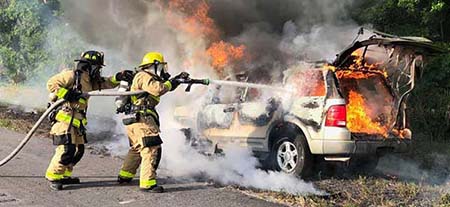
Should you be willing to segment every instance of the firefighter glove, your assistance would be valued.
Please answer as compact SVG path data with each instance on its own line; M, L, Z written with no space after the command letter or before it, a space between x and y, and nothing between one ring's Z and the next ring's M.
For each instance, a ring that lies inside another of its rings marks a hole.
M69 90L68 90L67 94L63 97L64 99L70 102L78 101L79 99L83 97L81 92L71 89Z
M181 73L177 75L171 79L169 80L172 86L171 90L173 91L174 90L182 83L183 83L188 79L190 74L186 72L181 72Z
M122 70L124 71L119 71L121 72L116 73L115 77L117 81L126 81L130 83L130 81L131 83L134 77L134 75L133 71L129 70Z

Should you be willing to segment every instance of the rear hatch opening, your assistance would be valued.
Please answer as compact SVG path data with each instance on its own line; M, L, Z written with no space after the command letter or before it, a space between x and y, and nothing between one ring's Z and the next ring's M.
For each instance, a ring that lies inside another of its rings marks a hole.
M347 117L347 127L355 138L374 139L388 137L392 127L395 123L397 112L396 114L395 105L396 100L394 95L386 83L386 79L383 73L346 70L335 71L339 81L341 92L346 101Z
M347 127L350 131L355 139L365 139L405 138L410 139L412 134L408 127L406 112L407 99L411 92L414 88L416 79L423 73L423 66L425 57L444 52L441 48L435 47L429 39L418 37L401 37L375 32L369 39L361 41L356 41L337 56L333 63L327 66L326 69L334 71L338 81L338 87L342 96L346 101L347 119Z

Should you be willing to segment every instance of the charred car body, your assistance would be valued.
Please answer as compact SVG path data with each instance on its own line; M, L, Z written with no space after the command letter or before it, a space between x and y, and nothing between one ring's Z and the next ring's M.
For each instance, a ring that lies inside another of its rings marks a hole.
M214 94L211 99L194 117L183 113L183 108L178 108L175 115L178 120L189 125L194 125L200 139L209 141L216 150L228 142L238 142L241 146L250 148L263 163L270 168L300 175L307 175L318 159L329 161L358 162L360 169L373 170L376 166L379 156L387 152L403 152L407 150L412 135L406 114L408 96L414 87L416 78L422 73L424 56L440 51L431 45L428 39L413 37L396 37L378 34L362 41L357 41L339 54L333 63L311 63L304 67L291 68L284 72L283 87L293 91L289 96L289 101L284 101L281 105L278 99L270 98L266 101L261 101L261 93L250 88L240 88L230 89L225 94L236 93L231 100L225 100ZM246 76L236 78L241 81L246 81ZM215 90L226 90L220 87Z

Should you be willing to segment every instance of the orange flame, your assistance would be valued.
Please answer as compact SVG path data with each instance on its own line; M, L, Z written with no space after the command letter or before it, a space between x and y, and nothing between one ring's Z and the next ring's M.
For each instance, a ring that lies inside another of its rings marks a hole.
M351 132L365 133L370 134L378 134L387 137L387 128L381 125L380 123L372 121L368 113L370 113L370 108L366 104L363 96L358 93L354 91L349 91L349 102L347 106L347 126Z
M372 109L367 104L365 98L355 90L350 89L348 92L347 102L348 100L347 109L347 126L351 132L357 133L376 134L386 137L388 136L388 127L380 122L371 119ZM352 62L348 67L342 68L336 68L332 66L326 66L323 68L336 72L338 79L368 79L381 74L385 78L389 77L387 73L384 69L380 69L380 64L376 63L372 64L368 64L364 59L360 50L356 50L351 54Z
M360 71L344 70L338 70L340 71L336 71L336 74L339 79L345 78L360 79L366 79L376 75L379 74L379 71L374 71L370 73Z
M220 42L215 42L207 49L207 53L212 59L212 65L213 67L218 69L222 69L232 61L236 61L242 59L244 55L245 46L243 45L238 46L234 46L230 44L223 41L218 41Z
M378 73L383 74L383 75L386 79L388 76L387 72L384 69L380 68L380 63L378 63L368 64L363 57L360 50L355 50L351 55L353 58L353 64L350 65L348 69L352 70L363 71L375 72Z
M205 37L215 39L219 39L219 31L216 26L213 19L208 16L208 13L210 8L208 4L204 1L194 0L171 0L168 4L167 20L171 25L180 30L195 37ZM174 12L181 12L187 16L178 19Z
M208 16L209 10L210 8L206 1L202 0L170 0L168 4L167 22L177 29L190 35L194 38L204 38L209 42L209 47L204 51L196 51L195 57L196 56L208 55L211 59L210 65L221 75L227 64L231 66L238 61L244 59L246 46L242 45L237 46L220 39L220 31L212 18ZM185 15L181 18L174 13L181 13ZM187 65L192 65L192 63L187 63Z

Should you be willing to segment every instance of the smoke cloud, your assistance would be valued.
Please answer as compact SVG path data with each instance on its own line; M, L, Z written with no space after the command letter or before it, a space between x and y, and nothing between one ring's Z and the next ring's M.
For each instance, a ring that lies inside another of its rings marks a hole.
M386 174L396 176L404 180L411 180L416 182L425 183L436 185L448 186L450 177L450 168L447 164L450 162L450 158L444 154L432 153L431 154L424 156L422 162L405 157L394 155L388 155L381 158L379 163L377 169Z

